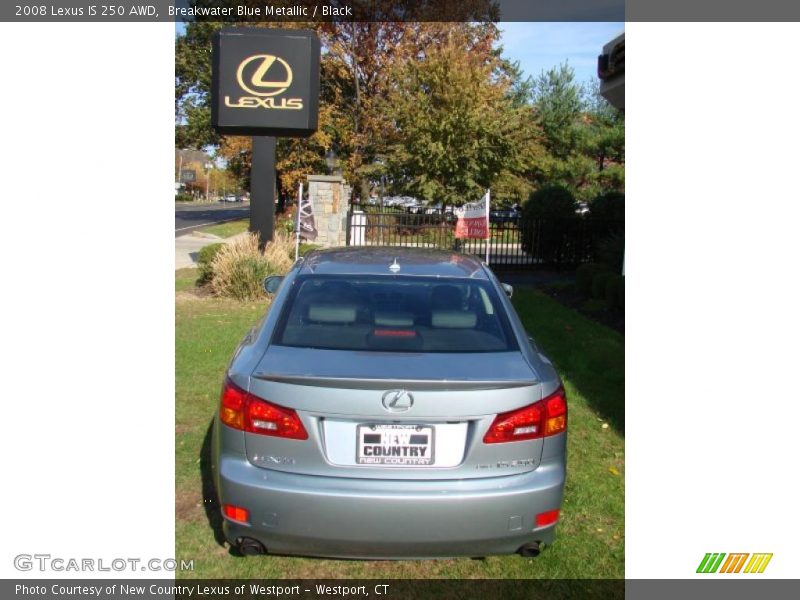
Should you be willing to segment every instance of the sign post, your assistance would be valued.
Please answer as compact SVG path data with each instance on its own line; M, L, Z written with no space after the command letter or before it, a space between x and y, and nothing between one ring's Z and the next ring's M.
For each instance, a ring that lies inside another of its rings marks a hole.
M253 28L232 28L220 30L214 37L212 69L212 124L220 134L254 136L251 170L251 206L250 231L258 232L260 244L264 245L273 238L276 182L275 159L276 137L308 137L316 131L318 123L320 43L314 31Z
M252 153L250 193L250 232L259 232L259 239L262 246L267 242L272 240L274 228L275 212L275 200L276 176L275 165L276 138L269 136L254 136L252 140Z
M301 211L303 203L303 185L301 182L299 186L297 203L296 208L295 223L294 227L296 240L295 247L295 261L299 258L300 233L301 223Z

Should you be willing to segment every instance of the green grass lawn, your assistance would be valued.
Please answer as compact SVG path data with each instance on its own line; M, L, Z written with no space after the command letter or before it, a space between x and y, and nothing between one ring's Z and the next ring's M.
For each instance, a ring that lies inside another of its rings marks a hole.
M249 224L249 218L244 219L239 219L213 225L208 226L201 229L199 231L225 238L233 236L248 230Z
M240 303L192 294L196 269L176 271L176 559L194 559L195 571L175 574L179 577L232 578L430 578L624 578L624 340L620 335L564 307L535 289L516 287L514 302L525 324L562 373L569 399L568 482L556 542L533 560L516 556L490 557L483 561L460 559L416 561L349 561L279 557L240 557L232 555L215 534L219 519L208 481L208 428L215 411L223 373L237 343L265 311L264 303Z

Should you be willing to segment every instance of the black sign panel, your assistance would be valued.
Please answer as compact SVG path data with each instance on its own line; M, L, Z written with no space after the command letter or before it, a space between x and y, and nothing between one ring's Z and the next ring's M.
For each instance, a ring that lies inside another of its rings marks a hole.
M246 28L221 29L214 39L212 95L212 122L217 131L223 134L288 137L306 137L316 131L318 122L320 43L315 33L309 30Z

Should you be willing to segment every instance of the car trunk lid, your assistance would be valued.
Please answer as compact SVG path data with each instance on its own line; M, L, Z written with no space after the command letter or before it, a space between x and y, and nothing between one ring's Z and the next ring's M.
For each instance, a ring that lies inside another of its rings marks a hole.
M309 440L288 440L257 434L246 433L246 447L249 460L260 467L310 475L402 479L448 479L507 475L534 469L541 458L541 439L501 444L483 444L483 435L497 415L537 402L543 395L535 374L519 351L475 354L395 353L306 349L271 345L252 375L249 391L257 397L296 411L309 432Z

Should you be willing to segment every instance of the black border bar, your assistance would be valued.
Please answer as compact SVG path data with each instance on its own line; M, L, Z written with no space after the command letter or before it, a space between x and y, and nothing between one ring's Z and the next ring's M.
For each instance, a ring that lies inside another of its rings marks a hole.
M800 3L783 0L761 0L757 2L737 0L424 0L109 0L103 5L104 0L13 0L0 3L0 22L158 22L202 20L231 22L306 22L439 21L574 22L767 22L800 20ZM257 7L259 14L251 14Z
M800 580L766 579L756 576L712 576L689 579L657 580L581 579L542 580L538 579L432 579L420 580L376 579L283 579L261 580L137 579L5 579L0 582L0 595L3 599L56 600L128 600L132 599L151 600L310 600L325 599L416 600L439 599L468 600L474 598L485 600L559 600L563 599L618 600L687 600L717 598L729 600L768 600L800 597ZM531 576L536 574L536 561L531 561ZM137 593L125 592L125 585L135 589ZM31 588L37 588L44 593L31 592ZM16 586L26 586L27 590L22 590Z

